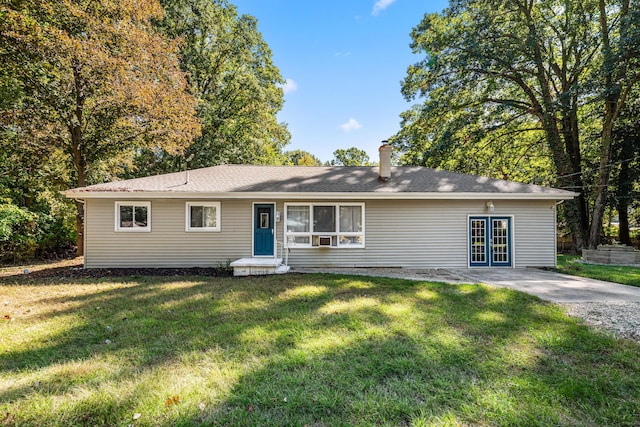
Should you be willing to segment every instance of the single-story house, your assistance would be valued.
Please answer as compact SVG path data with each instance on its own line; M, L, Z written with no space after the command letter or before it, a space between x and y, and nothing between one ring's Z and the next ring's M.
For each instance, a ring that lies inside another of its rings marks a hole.
M391 267L436 268L556 266L556 206L559 201L575 197L576 193L552 188L450 172L423 167L391 167L391 147L384 145L380 149L380 167L330 167L223 165L181 172L101 184L67 190L66 196L83 201L85 208L85 267L197 267L218 266L233 260L239 274L262 273L261 267L276 269L284 262L293 267Z

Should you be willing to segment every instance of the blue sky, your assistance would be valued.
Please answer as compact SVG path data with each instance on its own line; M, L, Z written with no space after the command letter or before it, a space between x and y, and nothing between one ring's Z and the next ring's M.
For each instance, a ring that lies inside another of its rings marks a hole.
M286 150L301 149L310 152L324 161L331 160L336 149L354 147L366 150L372 160L377 161L380 142L396 133L400 127L400 113L411 107L400 94L401 82L406 74L407 67L421 59L420 55L412 55L410 47L410 32L421 20L425 13L441 11L448 3L443 0L426 1L412 0L231 0L241 14L249 14L258 18L258 28L272 51L274 62L287 82L285 86L285 105L277 118L288 124L292 137Z

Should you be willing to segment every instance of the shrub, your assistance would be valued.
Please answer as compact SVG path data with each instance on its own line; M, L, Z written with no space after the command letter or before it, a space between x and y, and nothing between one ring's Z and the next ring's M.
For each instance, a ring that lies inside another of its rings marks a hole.
M64 225L63 220L44 213L33 212L13 204L8 199L0 200L0 261L16 261L58 251L69 244L70 234Z

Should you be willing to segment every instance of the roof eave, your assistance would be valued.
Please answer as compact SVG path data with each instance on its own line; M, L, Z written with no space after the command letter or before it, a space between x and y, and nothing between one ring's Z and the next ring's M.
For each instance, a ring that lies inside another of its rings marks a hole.
M67 197L75 199L142 199L146 198L161 199L210 199L214 198L225 199L276 199L299 200L305 199L328 200L382 200L386 199L401 200L421 200L492 199L496 200L515 199L522 200L526 199L547 200L568 200L576 197L580 194L573 192L551 193L504 193L482 192L185 192L163 191L77 191L69 190L62 193Z

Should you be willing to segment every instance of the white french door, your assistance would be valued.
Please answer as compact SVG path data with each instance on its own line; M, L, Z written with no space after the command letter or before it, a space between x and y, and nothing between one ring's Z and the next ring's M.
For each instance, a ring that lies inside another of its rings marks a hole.
M497 216L473 216L469 218L469 266L512 266L512 248L511 217Z

